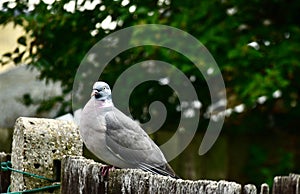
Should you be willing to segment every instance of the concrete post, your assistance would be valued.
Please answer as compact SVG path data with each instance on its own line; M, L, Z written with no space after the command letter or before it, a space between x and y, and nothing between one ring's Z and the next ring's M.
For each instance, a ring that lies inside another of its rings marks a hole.
M48 119L29 118L21 117L16 120L14 131L11 157L12 163L12 167L19 170L39 175L59 181L60 177L60 161L64 155L82 155L83 149L83 144L79 134L78 126L71 122ZM11 173L11 191L22 191L37 188L44 186L51 185L48 181L35 178L14 172Z

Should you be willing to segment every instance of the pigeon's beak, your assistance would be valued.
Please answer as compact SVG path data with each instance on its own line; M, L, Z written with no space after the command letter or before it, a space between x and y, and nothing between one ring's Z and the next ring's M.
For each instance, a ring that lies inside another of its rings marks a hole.
M97 95L98 93L98 91L94 90L93 90L91 94L91 97Z

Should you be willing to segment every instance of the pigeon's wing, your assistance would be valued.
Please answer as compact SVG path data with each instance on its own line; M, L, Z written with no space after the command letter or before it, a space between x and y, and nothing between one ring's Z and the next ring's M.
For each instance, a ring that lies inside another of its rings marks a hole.
M137 123L117 109L113 107L113 110L106 113L105 117L106 129L106 142L108 149L121 159L127 162L128 166L132 168L140 168L144 170L166 175L174 176L174 172L168 164L163 154L156 144L154 143L143 129Z

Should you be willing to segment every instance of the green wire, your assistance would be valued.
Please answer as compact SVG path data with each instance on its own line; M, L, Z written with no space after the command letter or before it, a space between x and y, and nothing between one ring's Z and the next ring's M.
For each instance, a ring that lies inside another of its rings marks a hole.
M1 171L8 171L8 170L19 173L36 178L46 180L51 182L55 182L55 180L47 178L47 177L42 176L30 173L15 169L10 167L11 165L11 161L6 161L8 162L1 162ZM51 189L56 189L60 187L60 184L53 184L55 185L46 186L29 190L22 191L16 192L10 192L10 186L8 187L7 192L7 193L12 194L32 193L35 192L43 191Z
M7 194L17 194L28 193L32 193L36 192L43 191L51 189L58 189L60 186L60 184L56 184L54 185L46 186L42 187L29 190L14 192L10 192L8 187L8 189Z
M10 161L6 162L1 162L1 170L5 171L9 171L8 170L22 174L36 178L45 180L53 182L55 182L55 180L47 178L47 177L42 176L34 174L19 170L15 169L10 167L11 163Z
M1 170L5 171L9 171L8 170L22 174L36 178L45 180L53 182L55 182L55 180L47 178L47 177L42 176L34 174L19 170L15 169L10 167L9 165L11 165L11 162L9 161L7 162L1 162Z
M14 192L10 192L10 185L8 188L6 193L0 193L3 194L17 194L28 193L32 193L36 192L49 190L52 189L56 189L60 188L61 185L59 184L53 184L55 185L46 186L42 187L29 190L21 191Z

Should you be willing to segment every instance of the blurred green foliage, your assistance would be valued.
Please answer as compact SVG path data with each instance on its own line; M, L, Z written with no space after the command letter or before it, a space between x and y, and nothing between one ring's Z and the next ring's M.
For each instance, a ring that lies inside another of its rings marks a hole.
M41 73L40 78L57 81L61 81L65 94L71 91L74 77L76 70L87 51L98 41L109 33L132 25L153 23L170 25L188 32L200 40L208 49L216 60L222 72L227 87L229 108L244 102L249 109L253 107L260 96L272 97L273 92L279 90L283 92L284 108L288 109L299 100L299 62L300 50L299 46L300 32L299 21L296 16L297 11L300 6L297 1L286 2L278 0L241 2L232 0L228 1L195 1L183 2L175 0L171 1L129 1L127 5L122 6L122 1L114 1L106 0L96 4L93 10L81 8L89 1L72 1L77 3L75 12L67 12L64 7L69 1L61 0L48 5L42 1L31 8L26 1L17 1L12 7L8 1L2 4L0 24L11 22L23 26L30 37L30 42L26 36L22 36L17 40L20 46L13 51L2 56L2 64L10 60L17 64L25 60L25 52L21 48L25 46L30 55L30 66L38 69ZM137 49L124 55L124 60L112 61L109 69L103 77L107 80L114 80L119 73L139 58L142 54L147 53L148 58L157 58L162 57L167 59L190 75L197 70L181 57L171 55L166 52L158 52L154 49L147 49L141 50ZM107 16L111 16L112 20L117 22L116 29L103 29L97 25L103 21ZM259 45L255 48L246 45L251 42L255 42ZM135 12L129 12L129 7L136 6ZM63 111L68 112L70 107L66 105ZM110 75L113 70L115 75ZM205 84L201 83L199 88ZM118 68L120 72L115 72Z
M96 43L108 34L129 26L141 24L163 24L175 27L190 33L205 45L217 62L221 70L226 86L228 102L228 108L233 108L237 105L244 103L247 109L241 114L234 113L226 120L225 128L235 133L250 133L259 132L276 133L281 130L293 133L298 132L300 111L299 107L300 83L300 21L297 16L300 9L300 1L271 0L263 1L254 0L248 1L227 0L195 1L164 0L154 1L147 0L143 1L131 0L125 5L121 4L127 1L113 0L103 0L92 9L84 9L84 4L91 1L71 1L77 3L75 11L67 11L64 7L70 1L66 0L55 1L50 5L42 1L29 9L28 1L22 0L12 4L8 2L3 3L0 13L0 24L6 24L10 22L23 27L29 36L21 36L18 40L19 46L13 51L5 54L0 58L3 65L12 60L16 65L23 61L29 61L28 66L39 70L41 79L60 81L64 96L71 92L76 71L81 61L89 49ZM187 59L169 50L159 50L154 47L145 47L126 51L110 63L100 78L112 84L121 73L132 64L148 59L154 59L163 60L172 64L180 69L188 76L193 76L197 78L194 83L205 109L210 105L209 94L205 81L195 66L191 65ZM279 168L273 169L265 163L269 156L265 154L258 148L254 148L249 152L252 157L249 165L253 168L266 164L258 174L252 174L248 176L258 176L262 174L268 178L276 172L282 173L284 169L292 170L295 166L292 165L293 156L290 152L282 154L277 161ZM147 119L140 108L148 106L151 96L145 97L145 90L139 89L134 92L131 101L133 114L142 121ZM41 102L39 111L48 110L57 103L62 104L60 114L71 111L71 102L62 97L55 97L46 102ZM117 25L114 29L103 29L99 24L110 15ZM169 91L159 92L162 88L158 85L153 90L157 99L168 99L173 93ZM173 119L180 116L172 105L169 117ZM23 97L26 103L35 103L28 94ZM258 97L265 96L267 101L261 104L257 103ZM273 99L274 91L280 91L281 95ZM137 6L134 12L128 11L133 6ZM143 84L144 89L149 89L149 85ZM31 54L26 57L24 49ZM248 46L252 42L255 46Z
M249 150L250 152L248 165L246 167L245 171L247 176L252 177L256 177L256 178L253 183L257 185L259 185L265 181L268 185L272 186L274 177L280 175L285 174L291 170L295 168L293 154L281 148L271 151L271 152L267 149L258 145L252 145ZM248 170L250 169L257 169L255 170Z

